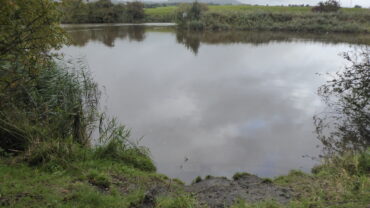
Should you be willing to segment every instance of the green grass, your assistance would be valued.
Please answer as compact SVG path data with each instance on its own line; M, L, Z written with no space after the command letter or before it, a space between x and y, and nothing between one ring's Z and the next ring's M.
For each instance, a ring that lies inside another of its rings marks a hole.
M161 190L167 190L166 194L159 195L152 201L156 208L187 208L206 207L199 203L194 195L184 192L184 183L170 179L166 176L153 172L144 171L118 161L109 159L97 159L88 155L84 160L71 162L69 166L63 169L55 170L46 169L42 166L33 167L23 162L16 162L13 157L5 158L0 158L0 207L133 207L138 207L143 203L147 203L147 193L154 189ZM293 199L288 205L282 205L272 201L263 201L253 204L240 200L231 207L234 208L349 208L363 208L370 204L370 150L359 155L349 155L331 158L320 166L314 168L312 174L292 170L288 175L280 176L274 179L265 179L267 183L273 183L280 186L286 187L292 191ZM234 178L237 179L249 173L237 173Z
M170 6L166 7L161 7L151 8L147 8L144 10L145 14L145 21L148 22L173 22L174 20L174 14L176 10L177 7L175 6Z
M241 5L220 5L218 6L212 5L208 7L211 12L213 11L226 12L224 11L231 12L280 12L284 12L295 13L300 12L298 13L306 12L310 12L311 7L296 7L276 6L261 6Z
M159 174L146 172L121 164L122 163L106 160L91 160L79 162L72 164L74 168L69 168L64 170L51 172L39 167L31 167L23 163L10 164L11 161L4 159L0 159L0 207L129 207L142 202L146 192L154 186L162 186L170 188L174 192L180 189L178 183L169 180Z
M268 182L288 188L292 191L293 198L289 204L285 205L281 205L274 201L263 201L253 204L240 200L233 205L232 208L319 208L366 208L370 203L370 148L367 151L360 154L350 154L342 156L336 156L329 158L321 165L314 168L311 174L302 172L297 170L293 170L287 175L277 177L272 180L268 179ZM235 176L242 176L240 173Z
M184 194L173 197L162 197L158 198L156 206L158 208L191 208L202 207L197 201L194 197L188 194Z
M168 7L163 7L149 8L145 8L145 13L148 15L162 15L169 14L175 11L177 7L178 6L166 6Z

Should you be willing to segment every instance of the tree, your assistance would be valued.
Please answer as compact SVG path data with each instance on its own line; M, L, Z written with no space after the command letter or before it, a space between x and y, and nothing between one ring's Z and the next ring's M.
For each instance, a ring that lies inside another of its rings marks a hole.
M191 4L181 4L178 8L176 12L176 16L177 22L181 25L193 21L199 21L204 13L204 12L208 10L208 8L206 4L204 4L200 3L196 1Z
M62 18L62 22L65 23L88 23L89 19L88 21L89 7L82 1L84 0L62 0L61 4L59 6L63 14Z
M315 116L316 128L319 138L322 142L328 151L341 152L348 150L363 151L370 146L370 48L366 47L354 52L344 54L344 58L350 62L350 65L345 68L344 71L337 73L335 78L329 81L319 88L318 92L331 111L321 116ZM329 133L325 134L328 129Z
M0 0L0 26L1 30L0 37L0 92L14 88L21 82L26 82L32 80L39 72L42 67L38 66L47 64L50 57L50 49L59 49L67 40L65 34L60 26L59 18L60 14L56 9L56 3L48 0ZM24 77L24 73L20 73L20 71L28 73L27 77Z
M89 14L88 21L91 23L112 23L117 22L119 18L118 14L114 12L114 4L109 0L100 0L98 1L93 3L89 3L88 5L89 9Z
M314 12L337 12L341 7L340 8L340 3L336 0L328 0L325 2L319 2L318 6L313 7L312 10Z
M135 2L127 2L126 5L126 11L127 21L133 22L142 20L145 16L144 9L144 5L143 3L138 1L133 1Z

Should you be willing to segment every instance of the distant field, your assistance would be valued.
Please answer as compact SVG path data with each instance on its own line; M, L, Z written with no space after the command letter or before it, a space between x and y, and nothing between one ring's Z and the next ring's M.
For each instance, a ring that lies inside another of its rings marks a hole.
M147 8L145 9L145 13L148 15L158 15L169 14L173 12L174 12L177 7L175 6L168 6L166 7L149 8Z
M236 6L230 5L222 5L218 6L209 6L210 11L234 11L253 12L259 11L266 12L310 12L311 7L294 7L274 6L260 6L240 5L234 5Z

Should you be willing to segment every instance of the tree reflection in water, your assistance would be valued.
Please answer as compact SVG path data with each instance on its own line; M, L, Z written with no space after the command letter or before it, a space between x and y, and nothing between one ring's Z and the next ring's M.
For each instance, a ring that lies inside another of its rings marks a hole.
M182 44L196 55L198 54L201 44L219 44L242 43L247 43L255 45L267 44L273 42L289 42L297 40L303 40L309 42L322 42L334 44L346 43L370 45L370 36L365 34L325 34L295 33L263 31L215 31L202 32L182 30L178 30L173 27L161 27L138 25L70 25L65 27L71 37L72 45L83 47L90 41L96 41L104 43L107 47L114 47L114 43L116 39L128 39L131 41L138 41L140 42L144 40L147 32L161 32L161 29L167 32L176 34L176 39L177 43Z
M93 25L84 27L79 26L78 28L70 27L66 28L72 40L71 45L83 47L90 41L96 41L104 43L107 47L114 47L114 43L116 39L124 39L128 38L131 41L143 41L145 38L145 26L132 25L126 26L96 26Z

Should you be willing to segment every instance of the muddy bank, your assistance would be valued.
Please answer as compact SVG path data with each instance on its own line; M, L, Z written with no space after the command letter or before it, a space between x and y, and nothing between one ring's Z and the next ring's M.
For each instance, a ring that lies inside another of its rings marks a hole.
M242 199L248 202L256 202L266 200L274 200L282 204L288 203L291 197L291 191L286 188L280 187L274 184L269 180L263 179L253 175L245 173L239 175L232 180L222 177L210 177L199 182L185 187L185 191L195 194L196 198L203 204L205 204L212 208L219 208L228 207Z
M223 177L208 177L190 185L182 186L182 189L194 196L199 201L200 205L205 205L211 208L224 208L229 207L241 200L252 203L267 200L273 200L282 204L287 204L292 197L292 193L289 189L275 185L270 179L262 179L257 176L246 173L236 174L233 180ZM165 187L157 184L157 185L151 187L145 195L143 202L141 204L131 207L140 208L154 208L156 204L156 198L173 194L171 190L170 186Z

